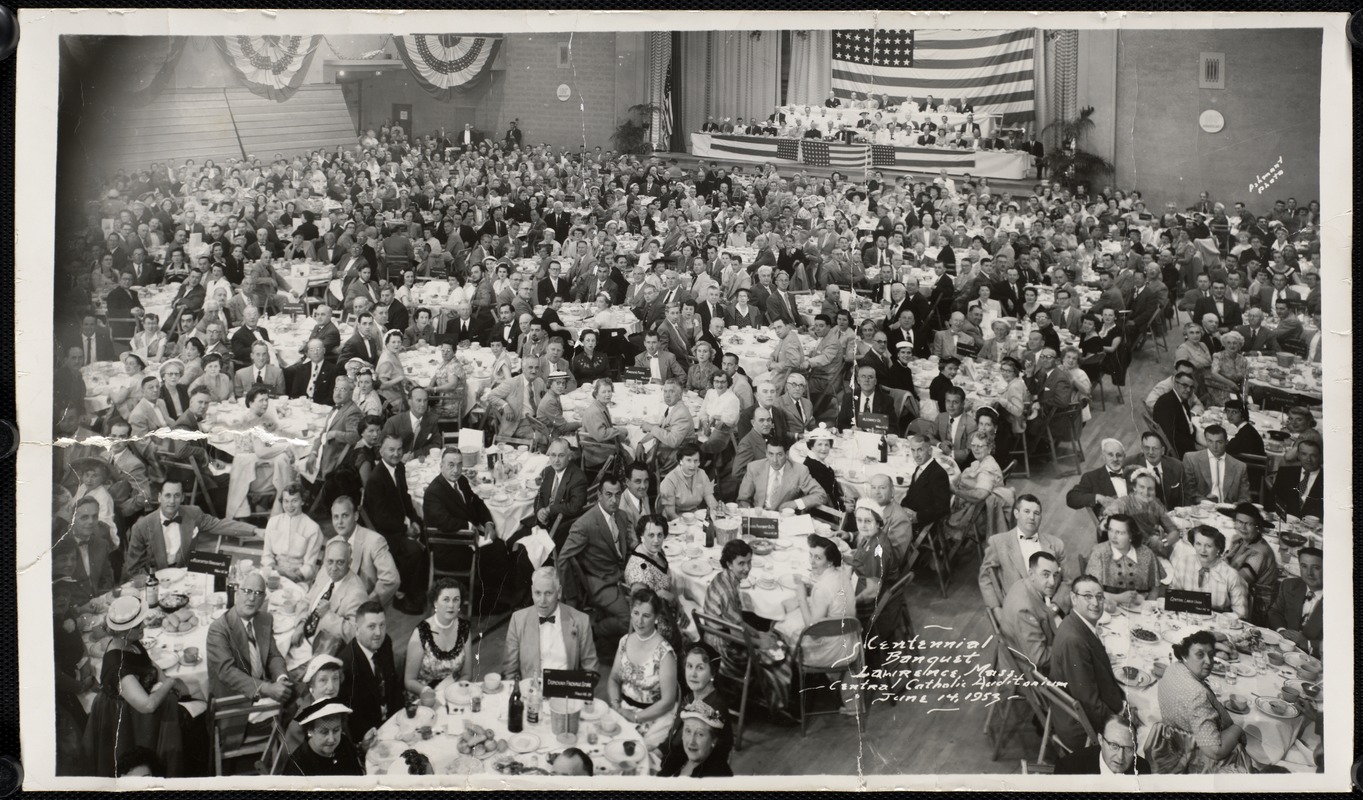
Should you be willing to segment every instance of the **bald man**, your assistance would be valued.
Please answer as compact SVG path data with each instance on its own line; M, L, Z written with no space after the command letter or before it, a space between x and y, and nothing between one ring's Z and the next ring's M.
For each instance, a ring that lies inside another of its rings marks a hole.
M308 615L295 629L293 639L294 646L305 640L312 641L318 633L324 631L342 640L350 638L354 635L354 619L358 607L370 598L362 579L352 569L352 546L344 540L334 537L324 548L322 566L307 595Z

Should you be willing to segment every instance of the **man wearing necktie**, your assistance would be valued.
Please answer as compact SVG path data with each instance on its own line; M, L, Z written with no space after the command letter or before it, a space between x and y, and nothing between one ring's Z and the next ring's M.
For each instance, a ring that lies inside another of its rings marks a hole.
M1265 504L1272 510L1288 516L1300 517L1313 516L1323 518L1323 472L1321 471L1323 452L1320 442L1313 439L1302 439L1297 446L1299 465L1285 465L1280 467L1274 479L1272 492Z
M323 554L321 570L315 578L307 596L309 611L303 623L295 627L292 645L296 646L305 640L312 641L319 631L325 631L343 640L354 635L354 617L359 607L369 599L363 580L352 570L352 547L348 542L338 537L328 542Z
M275 641L272 616L264 607L267 587L263 576L258 572L252 572L243 579L236 592L236 604L209 626L206 645L211 694L215 697L242 695L255 702L265 699L286 704L293 694L293 684L288 676L284 658Z
M256 341L251 348L250 364L243 368L237 370L233 378L235 396L243 399L253 388L264 387L273 397L286 395L284 375L279 367L269 363L269 346L263 341Z
M635 544L627 518L619 512L623 484L617 476L607 475L600 483L597 505L574 522L556 559L562 583L568 578L570 565L575 565L577 573L586 584L584 588L594 613L594 633L602 639L619 637L629 629L630 605L624 586L624 572L626 561Z
M1249 501L1248 469L1244 463L1227 455L1229 439L1226 429L1216 423L1208 426L1203 433L1207 448L1187 454L1183 461L1183 471L1189 478L1189 486L1186 493L1188 505L1194 505L1205 499L1213 502L1232 504Z
M395 669L392 640L387 633L386 615L383 606L370 599L357 609L355 619L355 637L341 652L343 675L341 692L338 698L353 710L348 720L348 730L353 741L362 742L368 738L370 731L382 726L392 714L403 707L404 686Z

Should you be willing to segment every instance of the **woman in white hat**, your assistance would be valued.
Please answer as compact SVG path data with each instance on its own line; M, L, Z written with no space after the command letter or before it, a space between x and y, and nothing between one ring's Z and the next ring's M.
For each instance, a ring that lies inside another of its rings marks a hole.
M296 720L304 733L305 741L291 752L284 767L284 774L308 776L356 776L366 774L356 746L345 733L346 721L352 709L332 697L317 702L303 709Z
M343 679L343 663L340 658L330 654L320 653L313 656L306 666L302 679L307 691L298 700L297 705L298 709L305 709L322 701L335 698L340 695ZM298 720L294 719L290 723L285 735L284 751L292 753L296 748L306 742L304 732Z
M102 660L98 690L85 731L84 744L92 776L114 777L121 772L119 760L127 757L134 748L143 747L155 753L163 765L167 778L185 775L178 701L190 692L180 679L167 677L153 662L141 642L147 613L142 599L135 595L124 595L113 600L106 613L104 625L109 634L109 643Z
M733 772L727 761L727 752L716 748L724 722L719 712L702 700L695 700L680 712L682 747L670 750L658 773L660 777L733 777Z
M844 508L844 497L842 488L833 470L826 462L831 452L834 440L834 432L827 428L826 423L820 423L818 427L806 434L806 442L808 453L804 461L804 465L814 479L824 490L831 506L840 509Z

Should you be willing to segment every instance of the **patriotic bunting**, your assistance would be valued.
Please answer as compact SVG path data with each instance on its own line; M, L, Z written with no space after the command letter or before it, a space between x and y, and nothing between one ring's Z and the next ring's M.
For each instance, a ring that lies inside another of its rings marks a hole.
M213 38L225 61L245 86L253 93L277 102L287 101L302 84L317 48L323 37L319 35L307 36L230 36Z
M489 37L472 37L447 34L413 34L393 37L399 54L408 69L428 93L442 100L450 100L456 95L476 86L487 73L500 45L500 39Z

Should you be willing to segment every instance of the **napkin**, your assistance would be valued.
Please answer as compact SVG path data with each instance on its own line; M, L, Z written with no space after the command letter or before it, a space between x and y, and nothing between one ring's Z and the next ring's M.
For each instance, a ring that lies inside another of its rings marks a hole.
M527 556L534 568L538 568L543 565L547 558L554 550L554 541L542 527L536 527L530 535L523 538L519 541L519 545L525 549Z

